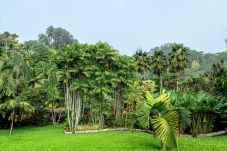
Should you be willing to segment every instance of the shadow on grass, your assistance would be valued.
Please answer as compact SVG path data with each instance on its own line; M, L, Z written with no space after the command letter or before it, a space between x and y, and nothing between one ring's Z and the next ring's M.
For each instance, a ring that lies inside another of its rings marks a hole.
M144 146L144 148L152 150L150 149L159 150L161 149L161 148L159 143L155 142L146 142L142 143L139 145Z

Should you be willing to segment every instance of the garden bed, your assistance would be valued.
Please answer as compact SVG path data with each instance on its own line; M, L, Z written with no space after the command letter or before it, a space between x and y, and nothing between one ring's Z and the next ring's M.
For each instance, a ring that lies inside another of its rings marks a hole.
M152 131L148 130L135 129L123 128L106 128L108 129L104 129L90 130L85 130L75 131L74 133L69 131L64 131L65 134L74 134L89 133L95 133L99 132L112 131L133 131L131 132L136 131L150 133L152 133Z
M134 132L132 131L144 132L152 134L152 131L148 130L135 129L123 128L108 128L106 129L89 130L83 130L75 131L74 133L69 131L64 131L65 134L75 134L90 133L104 132L107 131L130 131ZM227 134L227 131L223 130L223 131L214 132L203 134L197 134L196 138L197 137L209 137L223 135ZM179 136L188 137L192 137L192 135L186 134L182 134Z

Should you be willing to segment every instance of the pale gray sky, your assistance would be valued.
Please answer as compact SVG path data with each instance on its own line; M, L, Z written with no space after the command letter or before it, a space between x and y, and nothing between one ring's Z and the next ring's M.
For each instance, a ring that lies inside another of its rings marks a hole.
M100 40L108 42L122 53L130 55L134 53L139 46L147 51L156 46L169 42L174 42L183 43L187 46L200 51L211 52L225 51L226 47L224 40L227 36L227 0L0 0L0 32L7 31L15 33L19 35L21 41L33 39L37 39L39 33L45 32L46 28L50 25L67 29L81 42L85 42L94 43Z

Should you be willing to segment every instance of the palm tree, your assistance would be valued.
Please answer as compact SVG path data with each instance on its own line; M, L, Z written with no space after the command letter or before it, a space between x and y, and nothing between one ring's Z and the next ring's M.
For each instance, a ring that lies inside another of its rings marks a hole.
M14 75L15 75L14 72L15 74L14 67L14 63L13 65L12 61L9 56L5 53L4 53L1 60L0 61L0 92L4 95L8 96L12 96L14 94L16 87L15 81L16 82Z
M0 111L4 112L2 113L10 112L10 115L8 119L11 121L10 132L10 136L12 133L14 121L15 123L20 115L21 116L24 114L29 113L33 111L33 108L28 102L16 100L9 100L4 103L0 104Z
M44 73L38 72L37 71L37 70L32 67L31 69L30 78L29 85L33 88L37 87L41 87L43 84L45 80Z
M86 68L85 64L86 64L88 59L90 59L86 57L91 57L86 52L86 50L88 46L86 44L82 45L83 44L79 45L69 45L65 46L62 50L56 52L55 51L52 59L56 64L58 71L56 72L56 76L58 80L64 84L65 102L67 117L69 128L69 130L73 132L74 133L77 126L79 122L81 114L82 99L84 94L84 91L86 91L86 87L88 87L88 83L86 81L87 76L90 76L90 68Z
M116 66L114 70L115 74L115 77L111 80L113 81L112 84L114 88L113 93L113 114L115 119L115 123L118 124L119 124L119 120L122 116L123 119L123 114L122 114L124 109L125 101L123 98L128 92L128 89L133 86L135 79L137 79L137 66L132 57L125 56L121 56L119 55L116 60Z
M146 99L142 105L138 108L137 117L138 115L138 121L141 126L145 128L149 128L151 125L153 128L155 136L159 138L161 141L161 145L162 149L166 149L167 145L178 148L177 147L177 143L176 136L178 133L178 129L179 117L178 113L175 109L171 109L170 98L167 93L162 93L158 96L160 97L154 98L148 91L146 94Z
M10 32L5 31L4 33L0 34L0 38L3 43L5 50L12 49L15 45L16 44L19 42L17 41L18 35L9 33Z
M93 57L95 57L91 59L94 60L93 72L93 76L94 80L91 80L92 86L92 91L94 94L95 99L99 101L100 107L99 111L100 113L99 120L99 124L100 128L103 128L104 122L104 113L105 101L113 90L110 86L111 85L113 80L116 76L113 73L114 64L116 61L118 55L117 51L108 44L106 43L98 42L98 43L94 45L93 52L91 52Z
M163 88L162 75L166 70L167 66L167 61L166 57L163 52L162 50L157 50L159 51L154 51L154 53L151 58L152 67L154 72L154 73L158 75L160 80L160 90L161 92Z
M178 75L178 76L183 74L184 70L188 67L189 61L188 56L189 56L188 52L188 48L184 47L182 44L176 44L172 46L172 51L169 55L169 59L170 71ZM178 80L177 82L177 90L178 88Z
M140 49L138 50L137 50L135 54L133 56L135 59L137 63L138 67L138 71L140 74L144 74L146 72L150 70L150 65L148 55L148 53Z

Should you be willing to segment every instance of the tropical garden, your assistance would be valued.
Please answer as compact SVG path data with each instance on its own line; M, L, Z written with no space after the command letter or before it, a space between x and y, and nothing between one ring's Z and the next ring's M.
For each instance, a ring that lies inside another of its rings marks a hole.
M22 43L18 42L18 35L8 32L0 33L0 150L39 150L43 148L47 150L163 150L171 149L186 150L226 150L226 136L212 136L218 134L226 135L227 127L227 51L213 54L196 51L182 44L170 43L153 48L149 51L137 50L133 56L122 55L112 46L105 42L98 42L94 44L86 43L81 43L70 34L67 30L51 26L46 29L46 32L38 35L38 40L30 40Z

